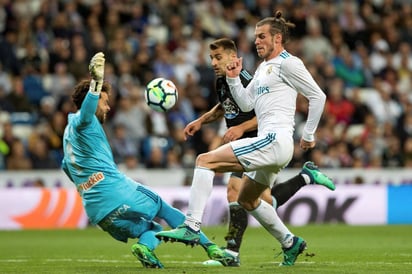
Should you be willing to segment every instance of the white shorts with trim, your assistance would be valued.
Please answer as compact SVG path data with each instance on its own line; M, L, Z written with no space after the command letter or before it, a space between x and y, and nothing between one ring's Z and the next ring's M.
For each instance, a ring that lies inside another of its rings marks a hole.
M287 134L268 133L268 134L256 137L239 139L230 143L234 153L245 170L244 176L245 175L258 183L272 187L278 173L282 169L289 163L293 156L293 151L294 147L293 138Z

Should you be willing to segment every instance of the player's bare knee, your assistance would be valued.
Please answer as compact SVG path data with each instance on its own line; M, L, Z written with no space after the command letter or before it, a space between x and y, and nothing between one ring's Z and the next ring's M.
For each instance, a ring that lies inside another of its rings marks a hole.
M199 166L208 168L209 166L209 160L208 162L209 157L208 157L207 153L201 153L203 154L199 154L196 159L196 166Z
M233 202L237 201L239 193L237 189L230 186L228 186L227 191L227 199L229 202Z
M253 210L255 209L254 204L252 201L243 200L239 197L238 201L239 205L240 205L245 209L249 211Z

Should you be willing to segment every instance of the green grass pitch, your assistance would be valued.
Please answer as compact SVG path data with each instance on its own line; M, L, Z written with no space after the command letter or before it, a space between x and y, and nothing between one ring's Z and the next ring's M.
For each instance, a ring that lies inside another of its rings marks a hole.
M165 269L144 269L130 252L132 241L127 244L116 241L97 228L90 228L83 230L44 230L22 231L0 231L0 273L155 273L215 273L321 273L412 273L412 226L358 226L336 225L311 225L290 228L295 234L304 237L308 244L308 248L299 258L294 267L278 267L283 256L274 257L281 251L278 243L262 228L247 228L241 251L241 268L204 266L200 263L208 259L206 254L201 247L192 247L179 243L162 243L156 252L161 261L165 265ZM223 237L226 232L226 226L220 227L204 227L205 233L218 244L224 245Z

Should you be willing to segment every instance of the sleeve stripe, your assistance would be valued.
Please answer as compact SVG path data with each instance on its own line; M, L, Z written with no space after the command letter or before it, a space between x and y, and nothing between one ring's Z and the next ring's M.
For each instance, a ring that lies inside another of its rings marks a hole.
M242 77L246 80L250 80L254 77L246 70L242 70L240 73Z

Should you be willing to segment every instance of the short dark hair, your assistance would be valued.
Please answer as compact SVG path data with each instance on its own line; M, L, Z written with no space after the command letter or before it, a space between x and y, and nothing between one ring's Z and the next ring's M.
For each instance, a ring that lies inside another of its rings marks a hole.
M282 44L285 44L289 39L289 28L294 28L295 24L292 23L285 20L286 19L282 17L282 12L280 11L275 11L275 13L274 17L267 17L263 19L256 24L257 27L265 25L270 25L270 32L272 36L273 36L278 33L282 34Z
M210 50L215 50L219 48L223 48L225 50L231 50L235 52L237 52L237 48L235 42L232 40L228 38L220 38L210 43L209 46Z
M78 110L79 109L80 109L86 95L89 90L90 86L90 80L86 79L82 80L75 86L74 91L72 95L72 99ZM105 92L110 95L111 89L111 85L107 82L103 82L102 88L101 92Z

